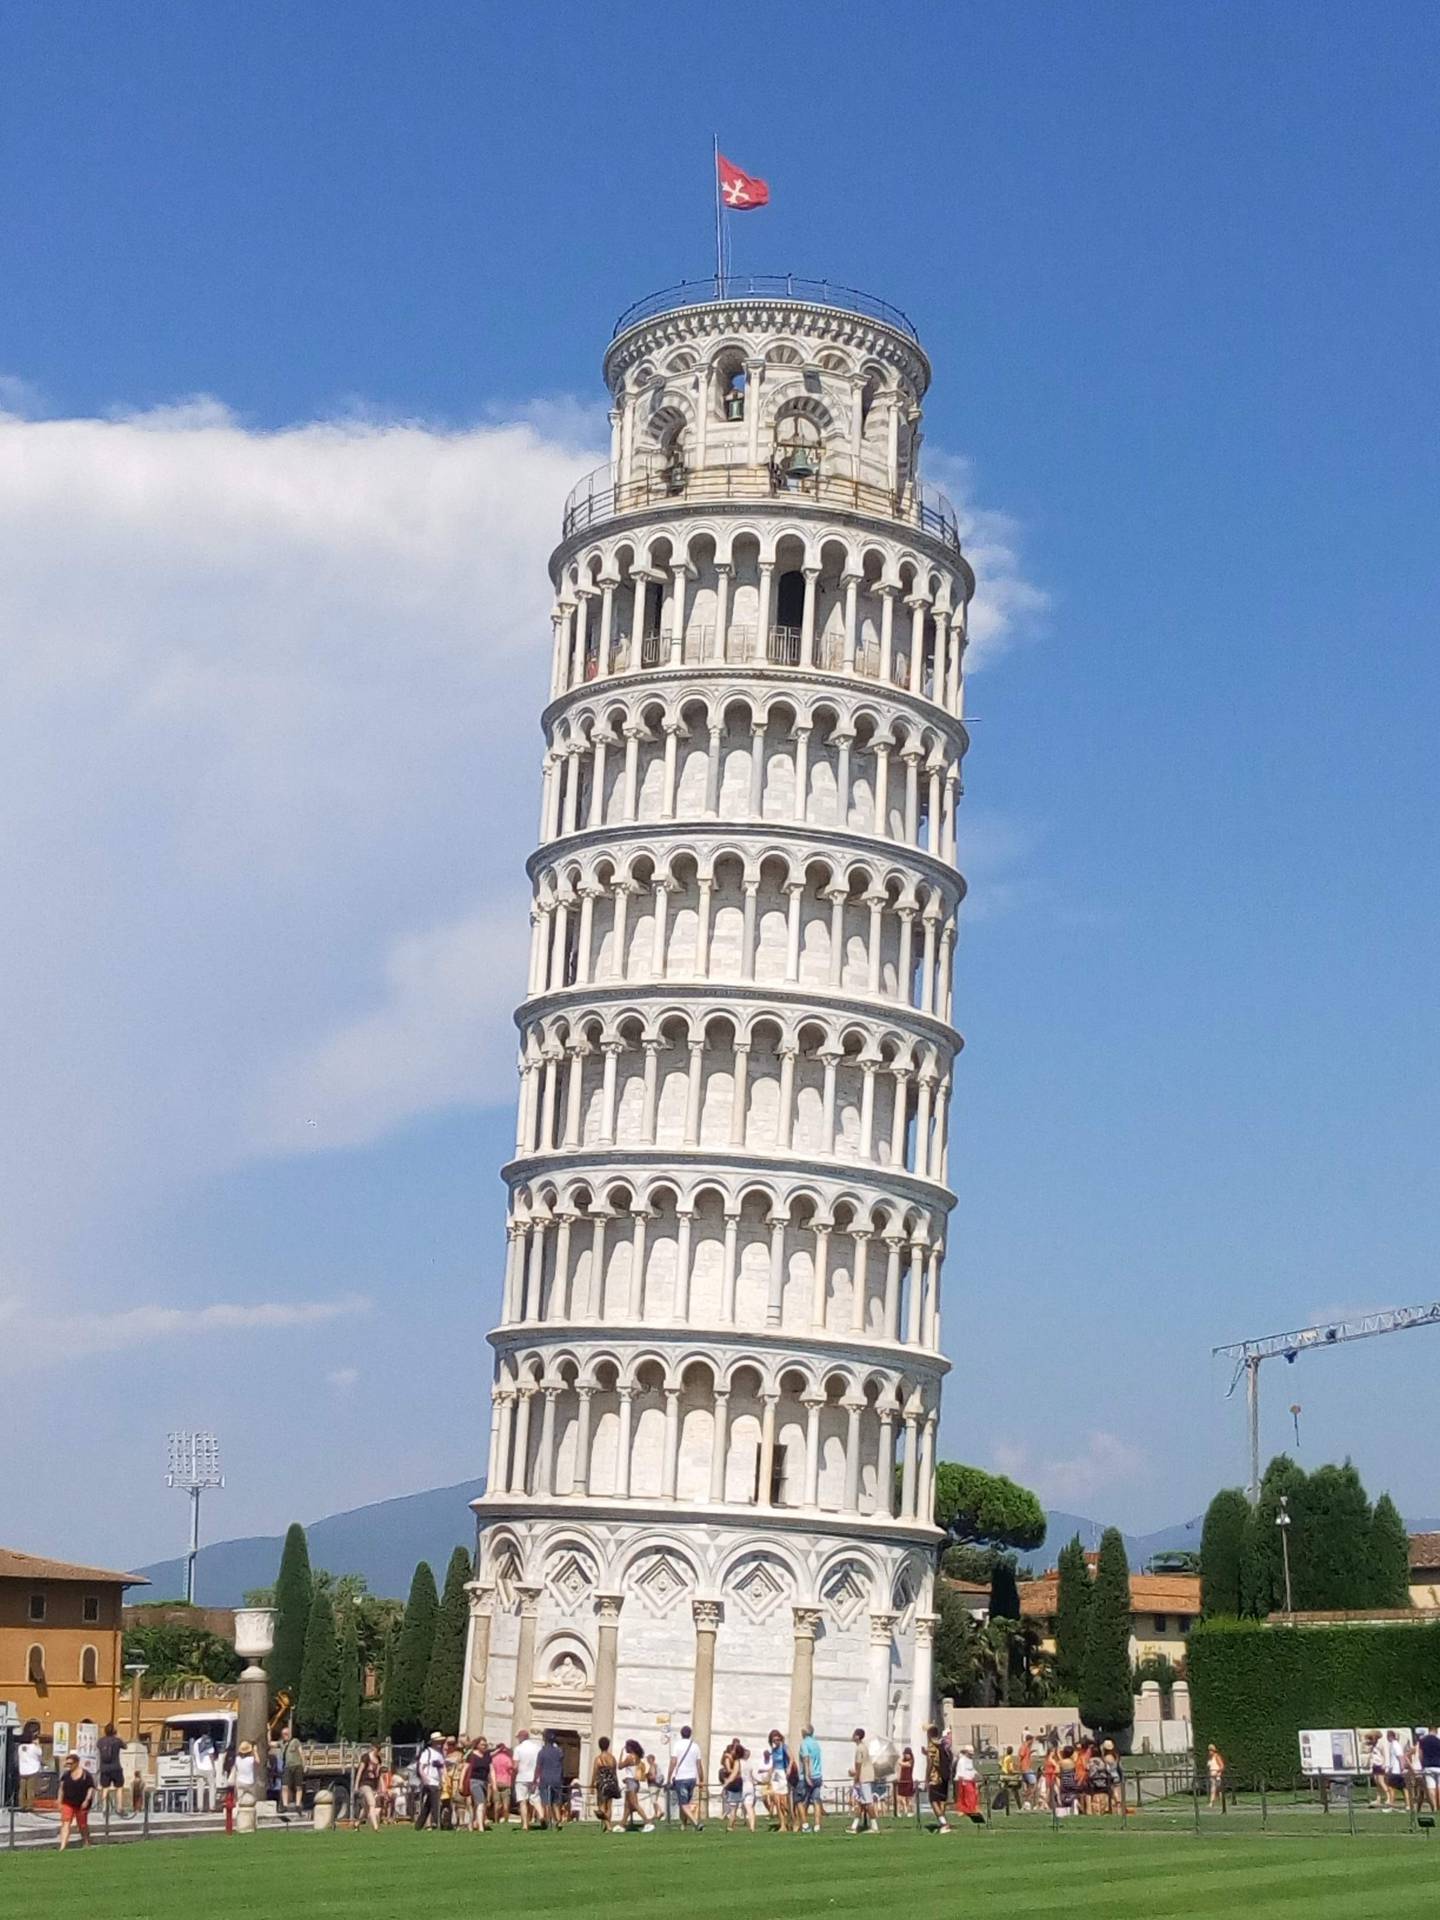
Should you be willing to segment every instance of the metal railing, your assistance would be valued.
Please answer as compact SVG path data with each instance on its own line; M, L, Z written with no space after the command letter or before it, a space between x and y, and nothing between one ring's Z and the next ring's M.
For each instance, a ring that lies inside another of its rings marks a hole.
M760 631L755 625L729 624L721 647L718 629L712 624L689 624L683 637L678 664L691 666L711 664L801 666L803 629L788 625L774 625L765 632L762 647ZM607 672L613 676L635 669L664 668L672 663L672 641L668 634L653 632L643 635L637 648L632 636L622 635L610 645ZM815 637L813 666L830 673L845 670L845 643L843 635L834 633ZM864 641L856 645L855 672L862 677L878 678L880 656L878 642ZM599 658L593 651L585 659L584 679L587 684L598 679ZM902 684L907 667L907 655L896 653Z
M760 462L662 468L620 480L613 463L606 463L579 481L566 500L562 521L562 539L618 516L657 505L766 500L793 497L911 525L959 554L961 545L956 513L947 496L919 482L896 490L866 479L820 470L805 479L795 479L770 460Z
M693 307L756 298L795 301L857 314L881 322L917 344L920 337L914 324L904 312L888 302L844 284L789 275L730 275L683 281L645 296L624 310L615 323L612 339L644 320L666 312Z

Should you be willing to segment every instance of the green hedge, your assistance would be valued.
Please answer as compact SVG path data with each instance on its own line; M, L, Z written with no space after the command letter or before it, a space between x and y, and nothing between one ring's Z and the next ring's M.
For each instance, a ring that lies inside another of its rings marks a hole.
M1291 1778L1299 1772L1298 1731L1303 1728L1440 1725L1440 1623L1302 1627L1272 1626L1259 1621L1218 1619L1201 1622L1188 1637L1187 1667L1197 1754L1212 1740L1226 1759L1228 1784L1239 1787Z

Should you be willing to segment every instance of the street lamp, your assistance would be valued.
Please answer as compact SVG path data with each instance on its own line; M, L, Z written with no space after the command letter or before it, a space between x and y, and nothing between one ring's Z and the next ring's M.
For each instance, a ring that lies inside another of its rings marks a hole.
M125 1663L124 1671L131 1677L131 1745L138 1745L140 1737L140 1713L141 1681L143 1674L149 1669L146 1662Z
M1275 1523L1280 1532L1284 1572L1285 1596L1285 1609L1287 1616L1293 1617L1293 1610L1290 1565L1288 1551L1288 1530L1292 1523L1292 1518L1288 1512L1288 1495L1279 1495L1278 1510Z

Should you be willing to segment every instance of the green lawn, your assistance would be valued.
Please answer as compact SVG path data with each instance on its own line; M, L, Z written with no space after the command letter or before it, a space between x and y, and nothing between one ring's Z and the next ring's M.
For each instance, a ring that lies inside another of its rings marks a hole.
M676 1832L606 1837L587 1827L550 1835L415 1834L407 1829L161 1841L73 1853L0 1853L0 1904L7 1913L44 1915L46 1920L273 1920L280 1914L345 1916L345 1920L438 1920L488 1911L534 1920L538 1916L655 1916L657 1920L783 1920L810 1914L958 1914L967 1920L1040 1920L1044 1916L1228 1916L1350 1920L1363 1913L1398 1920L1435 1914L1440 1893L1440 1844L1398 1830L1382 1836L1126 1832L1108 1826L1054 1831L1039 1821L940 1837L906 1828L853 1839L836 1827L819 1837L724 1834L717 1825L684 1840Z

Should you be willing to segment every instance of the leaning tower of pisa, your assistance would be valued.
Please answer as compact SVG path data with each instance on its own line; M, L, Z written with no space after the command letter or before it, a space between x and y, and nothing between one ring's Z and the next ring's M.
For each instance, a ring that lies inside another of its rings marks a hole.
M527 995L519 1010L520 1086L502 1308L497 1329L488 1489L481 1498L463 1720L495 1739L544 1724L563 1730L585 1767L595 1737L635 1735L663 1758L668 1731L691 1719L712 1771L722 1739L815 1722L832 1778L856 1724L909 1741L931 1709L934 1445L942 1379L941 1278L952 1203L946 1160L953 1063L961 1045L952 1014L966 613L974 583L949 505L920 483L921 406L931 367L907 318L852 289L786 279L675 288L623 314L605 355L613 457L570 496L551 568L556 600Z

